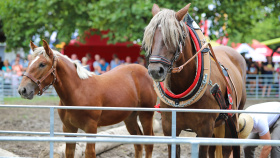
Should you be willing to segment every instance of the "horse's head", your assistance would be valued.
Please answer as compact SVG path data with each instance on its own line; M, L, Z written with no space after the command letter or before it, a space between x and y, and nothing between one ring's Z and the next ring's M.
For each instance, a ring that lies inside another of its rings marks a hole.
M153 17L149 24L146 28L144 33L143 44L142 46L146 51L149 58L149 63L148 70L151 77L156 81L162 81L166 79L167 73L171 71L173 65L180 56L182 50L182 46L185 42L186 30L187 30L185 25L182 21L185 15L188 11L190 4L189 4L177 12L167 9L163 9L161 12L158 5L154 4L152 11Z
M30 42L31 49L33 50L33 60L29 62L29 64L22 80L19 86L18 91L22 98L28 99L32 99L34 95L39 94L37 95L41 95L45 89L55 81L55 71L54 73L55 67L55 57L53 52L50 48L48 44L44 39L43 41L43 47L38 47L32 42Z

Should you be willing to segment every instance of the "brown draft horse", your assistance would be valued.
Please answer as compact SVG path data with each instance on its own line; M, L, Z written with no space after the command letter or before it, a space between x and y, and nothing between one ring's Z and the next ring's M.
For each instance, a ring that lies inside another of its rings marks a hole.
M31 47L34 52L34 58L29 65L25 75L22 80L18 90L22 98L28 99L32 99L34 95L43 93L42 88L52 83L56 91L60 98L60 106L85 106L108 107L140 107L153 108L156 103L157 96L153 88L153 82L148 73L146 68L137 64L133 64L125 66L120 66L109 72L99 76L86 70L78 63L73 61L60 53L49 48L47 42L43 40L43 47L37 47L31 41ZM70 110L58 109L59 115L63 123L63 132L77 133L78 127L87 133L97 133L97 127L111 125L124 121L128 131L132 135L154 135L153 130L153 118L154 112L121 111L93 110ZM67 158L73 158L76 144L74 143L67 143L65 152ZM96 157L95 150L95 144L88 144L86 145L85 157ZM143 145L139 144L135 144L135 158L142 158ZM153 145L145 145L146 158L152 158ZM143 127L143 134L139 127L137 121L137 115ZM39 85L35 83L37 78L40 82Z
M187 14L190 4L187 5L178 12L172 10L166 9L161 10L155 3L152 9L153 17L145 30L142 46L151 57L148 69L150 75L153 79L155 83L162 82L164 83L164 87L176 95L182 94L184 92L191 86L195 79L197 69L197 60L192 60L178 73L170 73L170 67L178 67L182 65L197 53L191 41L190 35L187 27L183 21L184 16ZM230 47L224 46L219 46L214 48L215 53L219 62L227 68L234 86L232 97L234 102L233 105L233 109L243 109L246 99L245 83L246 67L245 61L240 54ZM219 114L213 113L177 113L176 135L178 136L182 130L191 129L196 133L198 137L212 137L214 133L214 128L222 125L215 122ZM206 85L207 88L203 96L196 102L187 106L183 106L186 108L199 109L221 109L215 99L210 93L211 84L210 83ZM219 71L216 65L217 63L209 58L211 66L210 80L214 83L218 84L224 96L226 95L226 83ZM162 121L163 131L165 136L171 136L171 112L162 112ZM208 146L200 146L199 153L199 157L202 158L209 156L214 158L214 151L210 151ZM223 147L223 151L228 151L223 153L223 157L228 157L232 151L231 147ZM159 104L161 108L171 108L162 98ZM180 146L176 145L176 156L180 158ZM180 44L182 43L182 47L176 60L176 53ZM228 129L225 129L225 137L230 137ZM171 146L168 144L169 158L170 156ZM236 116L235 114L234 121L236 121ZM151 62L152 56L153 58L153 62ZM185 37L182 33L185 32Z

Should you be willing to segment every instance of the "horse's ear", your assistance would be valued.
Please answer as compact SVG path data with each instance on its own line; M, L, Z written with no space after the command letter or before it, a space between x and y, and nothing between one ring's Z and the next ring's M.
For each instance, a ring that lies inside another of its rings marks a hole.
M153 4L152 13L154 17L160 10L159 6L157 4Z
M48 56L52 59L53 57L53 53L47 42L43 39L43 46Z
M184 16L186 15L191 4L190 2L188 5L187 5L176 13L176 17L178 21L179 21L183 20Z
M37 47L31 40L30 42L30 46L32 50L33 52L36 47L37 49Z

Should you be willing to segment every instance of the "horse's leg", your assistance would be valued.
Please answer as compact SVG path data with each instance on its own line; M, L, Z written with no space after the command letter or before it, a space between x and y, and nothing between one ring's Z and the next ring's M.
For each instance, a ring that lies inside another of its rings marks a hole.
M132 112L132 114L124 120L126 127L128 131L131 135L143 135L141 130L137 122L137 112ZM143 150L143 145L139 144L134 144L135 152L135 158L142 158Z
M97 132L97 121L93 120L89 120L86 124L84 131L89 134L96 134ZM96 158L95 148L95 144L87 143L85 153L85 158Z
M210 158L215 158L215 154L216 146L209 146L209 155L208 153L209 157Z
M172 121L171 123L172 119L171 120L172 116L171 112L163 112L161 113L162 119L162 124L163 132L165 136L170 136L172 135L172 131L171 126L172 128ZM180 158L180 145L176 145L176 158ZM168 152L169 158L171 158L171 145L168 145ZM178 130L178 126L176 129L176 137L177 135L178 137L181 132L181 130Z
M141 122L143 129L144 135L148 135L152 136L154 135L153 128L153 118L154 112L150 112L146 111L147 112L139 112L139 118ZM154 144L148 144L144 145L145 147L146 154L146 158L150 158L152 157L153 145Z
M222 146L223 153L223 157L226 158L228 158L230 155L232 151L232 146ZM225 138L232 138L231 133L231 132L228 126L225 126Z
M202 121L204 122L208 122L208 124L203 124L205 125L201 126L197 132L197 136L200 137L209 137L209 138L213 136L214 128L214 122L216 121L211 121L211 119L206 120L208 121ZM207 158L209 149L209 146L200 146L199 149L199 158ZM213 124L210 123L213 122Z
M65 156L67 158L74 158L75 154L75 151L76 143L66 143ZM63 126L63 132L68 133L77 133L78 129L79 128L72 127L74 126L70 127L68 126L67 128L64 124Z
M233 147L231 146L223 146L223 157L225 158L230 157L231 154L233 150ZM234 131L230 131L230 129L226 124L225 129L225 138L231 138L233 137L231 133ZM237 117L237 113L233 118L234 123L237 125L238 125ZM237 148L239 147L235 147L235 149ZM238 129L236 130L240 131ZM239 127L235 127L237 128ZM235 154L237 154L236 152Z

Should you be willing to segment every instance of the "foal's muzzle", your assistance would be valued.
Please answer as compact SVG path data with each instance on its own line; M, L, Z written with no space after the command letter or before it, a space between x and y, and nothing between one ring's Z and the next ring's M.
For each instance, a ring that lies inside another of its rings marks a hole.
M35 91L33 90L35 90L33 85L29 84L28 85L28 86L23 87L19 87L18 90L19 95L20 94L22 98L27 99L33 99Z

